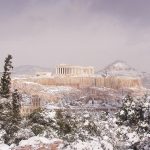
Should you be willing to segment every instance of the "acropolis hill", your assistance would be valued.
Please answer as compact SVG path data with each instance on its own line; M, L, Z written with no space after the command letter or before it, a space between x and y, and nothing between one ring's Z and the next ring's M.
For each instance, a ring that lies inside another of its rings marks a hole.
M113 68L113 74L110 65L108 70L104 70L104 72L99 73L95 73L94 67L90 66L85 67L81 66L70 65L64 64L57 65L54 73L46 72L40 72L33 76L29 76L22 78L15 78L13 81L13 87L16 88L24 94L28 95L32 101L30 105L22 104L22 114L27 114L31 112L35 109L41 106L43 102L57 102L68 97L73 100L78 100L82 97L86 97L86 101L90 101L88 100L92 99L108 101L107 100L115 101L120 100L122 95L136 88L136 93L140 94L142 86L141 77L134 75L131 69L128 70L126 66L123 66L123 64L115 63L112 68ZM121 75L120 72L123 72L123 68L126 68L126 75Z
M119 75L99 74L95 74L95 72L94 67L89 66L89 67L76 66L72 65L60 64L61 65L57 65L55 69L56 71L52 75L48 75L48 73L39 73L38 72L37 76L28 78L26 80L44 85L55 86L69 86L79 88L97 87L105 87L114 89L131 88L139 88L142 86L141 79L137 76L127 75L123 76Z
M61 64L56 66L55 71L51 76L50 73L37 73L37 76L29 77L31 78L26 78L25 80L37 83L44 85L55 86L69 86L78 88L97 87L105 87L114 89L131 88L140 88L142 85L141 80L139 76L127 75L114 74L106 73L95 74L95 72L94 67L88 66L88 67L69 65L65 64ZM114 65L113 63L113 70L117 65L117 68L120 64L119 63L115 63ZM119 67L119 72L121 72L121 70ZM120 65L124 65L123 63ZM124 68L127 66L123 66ZM113 72L115 72L114 69Z

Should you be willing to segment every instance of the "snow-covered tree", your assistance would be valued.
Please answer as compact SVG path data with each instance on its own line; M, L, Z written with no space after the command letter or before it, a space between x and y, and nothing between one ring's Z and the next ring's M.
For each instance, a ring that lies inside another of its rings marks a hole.
M20 111L21 103L20 105L21 100L21 96L16 88L12 94L12 104L13 118L14 123L18 124L19 123L21 119Z
M0 95L2 97L0 100L0 129L4 130L5 132L2 137L4 142L8 144L15 142L16 138L15 134L17 133L20 128L20 123L21 119L20 112L20 96L17 90L15 90L12 94L10 90L11 86L11 72L13 68L11 58L12 60L12 56L11 55L7 55L9 56L5 59L4 71L1 78Z
M1 97L5 98L9 98L11 94L10 93L11 79L10 74L11 76L11 71L13 68L11 58L12 60L12 56L10 55L8 55L5 60L4 69L3 76L2 74L1 80L0 93Z
M142 128L143 125L143 131L145 128L145 131L149 131L150 129L148 126L150 126L150 101L148 97L146 96L145 96L142 98L134 98L128 95L124 99L122 108L120 110L117 115L118 119L118 123L119 125L123 125L137 127L136 129L137 133L138 131L139 133Z

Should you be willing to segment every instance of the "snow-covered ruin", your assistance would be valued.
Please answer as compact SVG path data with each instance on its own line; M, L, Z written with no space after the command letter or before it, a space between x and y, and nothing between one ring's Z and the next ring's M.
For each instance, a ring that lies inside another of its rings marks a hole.
M87 67L67 65L60 65L56 66L56 72L52 74L48 73L39 73L33 76L21 78L13 78L13 87L19 90L23 94L25 94L27 99L30 99L30 103L27 104L23 102L21 111L22 115L26 115L31 113L36 109L46 105L46 104L53 103L53 104L60 103L65 100L65 101L69 99L69 102L65 103L68 106L72 108L79 108L80 104L77 104L80 101L84 107L89 108L89 103L93 103L92 108L98 107L104 110L108 107L114 109L113 105L115 104L115 106L120 105L120 100L123 96L129 92L138 91L137 93L142 93L143 95L141 78L137 75L133 75L133 70L126 65L127 64L122 64L117 62L112 66L106 67L110 70L107 70L107 74L104 75L104 71L100 73L94 73L94 67ZM75 103L79 107L71 107L69 103ZM104 107L100 106L102 102ZM121 72L123 74L118 74ZM105 105L104 103L109 103ZM118 68L119 65L119 70ZM116 73L117 70L117 75ZM39 101L40 98L40 103Z

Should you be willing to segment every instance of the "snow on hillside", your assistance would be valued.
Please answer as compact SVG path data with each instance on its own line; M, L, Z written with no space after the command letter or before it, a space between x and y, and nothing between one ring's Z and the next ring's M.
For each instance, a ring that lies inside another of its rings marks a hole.
M32 75L37 73L38 72L51 72L54 70L52 68L48 68L36 66L28 65L22 65L24 66L14 67L13 72L15 75Z
M109 65L105 68L102 70L97 72L97 74L99 74L107 76L107 75L114 76L123 76L136 77L140 77L142 74L135 69L129 66L126 62L122 61L117 61L113 62L113 63Z
M116 61L114 62L105 68L105 70L110 71L114 71L125 70L129 70L127 71L131 70L135 70L135 69L130 67L126 62L122 61Z

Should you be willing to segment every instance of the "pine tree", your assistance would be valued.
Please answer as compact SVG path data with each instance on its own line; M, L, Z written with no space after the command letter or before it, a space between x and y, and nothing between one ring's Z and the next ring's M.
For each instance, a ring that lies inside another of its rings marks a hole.
M14 123L18 123L19 122L21 118L20 114L20 110L21 104L20 106L21 97L17 89L16 88L12 94L12 104L13 118Z
M117 119L118 119L117 123L120 125L124 125L132 127L136 127L137 130L135 131L140 132L149 132L150 130L150 101L148 97L146 96L139 98L134 98L128 95L124 100L123 103L123 105L120 110L117 114Z
M135 113L133 108L132 107L133 99L134 98L129 95L127 95L123 100L123 104L120 110L117 114L118 119L118 121L119 119L118 124L125 124L130 125L128 124L132 123L133 120L131 119L135 118L133 116Z
M12 93L12 97L8 99L4 99L5 101L1 103L0 104L0 115L1 113L0 118L1 127L4 131L5 129L6 134L3 135L3 137L4 143L8 144L17 143L18 141L18 136L17 138L16 134L20 129L21 122L20 109L20 99L21 97L19 93L18 94L18 90L16 90Z
M9 98L10 96L10 91L11 79L10 74L11 76L11 71L13 68L11 58L12 60L12 56L10 55L9 54L5 60L4 70L3 74L1 78L1 81L0 94L3 98Z

